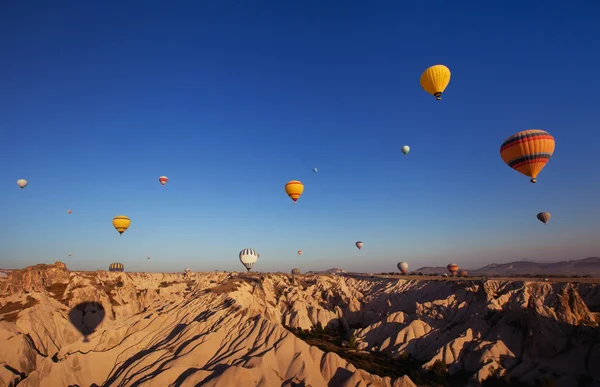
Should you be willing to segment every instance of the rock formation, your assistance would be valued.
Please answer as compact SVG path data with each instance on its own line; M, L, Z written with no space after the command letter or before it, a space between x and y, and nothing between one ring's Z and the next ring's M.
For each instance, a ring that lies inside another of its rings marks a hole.
M423 372L444 363L449 375L467 374L474 385L491 376L506 375L530 382L550 373L565 386L583 381L600 383L600 330L588 305L600 305L599 285L585 284L480 280L433 281L383 278L361 279L331 275L298 275L293 283L286 274L193 273L181 274L86 272L69 272L62 263L39 265L11 272L0 284L0 385L39 386L118 386L143 385L154 386L292 386L416 386L409 377L377 375L356 367L342 357L348 354L396 359L409 357L420 363ZM298 328L306 329L329 328L343 335L346 348L337 353L322 350L328 343L311 345L294 334Z

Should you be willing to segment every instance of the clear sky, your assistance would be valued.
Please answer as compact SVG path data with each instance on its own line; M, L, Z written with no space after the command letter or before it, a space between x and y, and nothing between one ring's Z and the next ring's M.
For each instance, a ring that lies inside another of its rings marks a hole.
M557 1L469 1L465 2L373 1L57 1L38 2L4 1L0 7L0 267L15 268L61 260L71 269L102 270L116 260L132 271L244 270L237 255L246 246L261 253L256 271L318 270L338 267L351 271L395 271L397 261L407 261L412 269L454 261L466 268L526 258L547 261L577 259L600 254L599 96L600 31L597 25L600 3ZM498 149L507 136L528 128L546 129L556 138L556 152L535 183L503 164ZM424 69L440 62L450 67L453 76L441 102L421 89L418 81ZM295 206L283 190L286 181L300 179L306 190ZM112 217L121 214L131 217L131 226L121 237L111 225ZM550 211L553 217L546 227L534 217L540 211ZM21 177L30 182L23 191L15 183ZM405 143L412 148L408 157L399 152ZM170 180L163 188L157 178L163 174ZM358 239L366 243L360 252L353 245Z

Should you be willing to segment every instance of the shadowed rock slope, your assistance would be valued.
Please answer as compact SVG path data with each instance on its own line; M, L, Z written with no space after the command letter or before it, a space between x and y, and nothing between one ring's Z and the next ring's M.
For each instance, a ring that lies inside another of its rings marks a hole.
M308 344L290 332L291 328L331 327L353 343L347 351L379 353L392 359L410 355L427 369L444 362L449 374L464 373L469 375L470 383L477 384L491 375L509 375L529 382L551 372L564 386L583 380L600 382L600 351L600 335L594 315L585 304L599 305L599 293L594 284L548 283L497 281L422 281L379 278L360 280L336 276L290 276L278 274L203 273L179 274L85 272L69 272L63 263L40 265L12 272L8 279L0 281L0 385L39 386L356 386L415 386L409 377L377 375L357 368L339 355ZM102 310L103 319L84 330L72 324L74 308L82 316ZM97 306L91 309L80 306L89 303ZM586 294L585 303L578 291Z

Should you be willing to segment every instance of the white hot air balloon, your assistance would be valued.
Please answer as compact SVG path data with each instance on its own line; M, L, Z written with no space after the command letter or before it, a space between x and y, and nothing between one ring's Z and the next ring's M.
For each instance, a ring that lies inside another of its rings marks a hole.
M239 253L239 258L242 264L246 267L247 271L250 271L251 269L257 261L258 259L258 254L252 249L246 248Z
M397 266L400 271L405 275L408 269L408 264L405 262L399 262Z
M408 155L409 151L410 151L410 147L407 145L403 145L405 146L402 146L401 150L403 154Z
M27 180L23 179L18 179L17 181L17 185L22 189L26 187L28 184Z

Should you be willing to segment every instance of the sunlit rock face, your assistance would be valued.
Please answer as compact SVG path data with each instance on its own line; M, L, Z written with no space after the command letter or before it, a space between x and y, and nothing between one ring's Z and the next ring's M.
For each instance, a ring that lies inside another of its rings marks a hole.
M310 329L318 326L343 333L356 352L383 353L392 358L413 356L426 370L444 362L449 375L468 372L474 385L492 375L507 375L531 382L552 370L556 379L567 385L583 380L600 383L600 333L590 306L600 305L598 285L542 282L451 280L444 281L383 278L354 278L343 275L298 275L293 279L283 274L191 273L152 273L70 272L63 263L52 265L38 265L12 272L0 284L0 379L0 385L39 386L127 386L131 385L232 386L415 386L408 376L383 377L356 367L335 353L324 351L302 340L291 332L292 328Z

